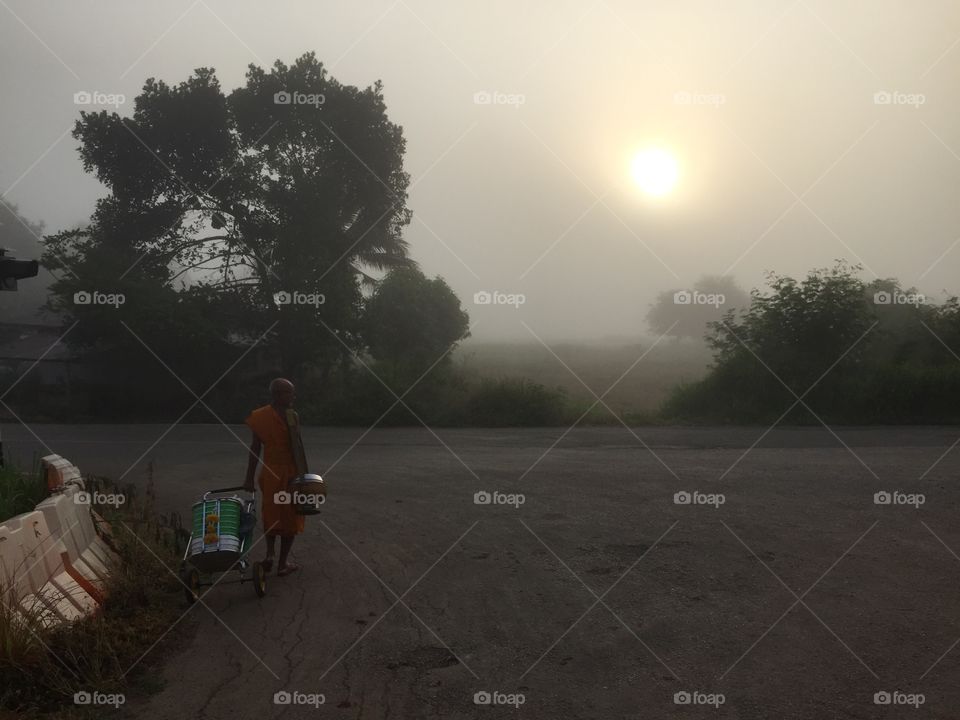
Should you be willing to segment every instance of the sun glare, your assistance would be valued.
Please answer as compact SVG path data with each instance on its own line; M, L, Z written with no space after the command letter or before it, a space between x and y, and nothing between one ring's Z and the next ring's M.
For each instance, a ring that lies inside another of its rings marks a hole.
M675 156L667 150L659 147L651 147L640 151L634 157L631 164L631 174L637 186L645 193L651 196L660 197L667 195L674 189L679 178L679 168Z

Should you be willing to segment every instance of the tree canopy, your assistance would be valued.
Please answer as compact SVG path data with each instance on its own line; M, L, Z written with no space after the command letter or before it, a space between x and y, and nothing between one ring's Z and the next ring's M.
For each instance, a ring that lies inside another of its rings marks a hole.
M362 336L372 357L388 370L392 379L412 382L429 369L449 363L449 352L455 344L469 335L469 317L461 307L460 300L442 278L429 279L415 267L392 270L384 279L366 304L362 326Z
M750 300L749 294L738 286L733 278L728 276L702 276L690 289L675 288L660 293L648 312L647 321L651 329L658 334L679 338L692 338L703 340L708 331L710 322L720 319L727 310L733 309L746 310Z
M88 346L134 347L145 344L171 363L177 373L193 373L211 357L206 376L223 370L223 345L248 346L265 333L264 344L276 352L283 372L294 375L307 364L328 368L355 346L363 286L374 272L410 264L401 230L410 221L406 191L409 179L403 168L405 142L401 128L389 120L380 82L361 90L335 80L311 52L288 66L278 60L269 71L249 65L245 85L225 95L212 68L200 68L178 86L148 78L129 118L105 111L82 112L74 130L84 167L104 184L110 193L99 202L88 227L51 235L43 261L50 267L72 271L55 284L54 307L68 319L84 319L68 340ZM123 295L121 306L76 305L75 293L95 291Z

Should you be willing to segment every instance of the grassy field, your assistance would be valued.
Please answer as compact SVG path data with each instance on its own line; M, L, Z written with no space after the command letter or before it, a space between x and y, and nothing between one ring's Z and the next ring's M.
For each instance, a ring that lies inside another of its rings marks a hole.
M467 378L526 378L550 388L562 388L573 401L589 405L596 400L587 387L600 396L616 383L603 400L611 409L620 414L649 414L655 412L676 384L700 379L705 375L710 358L708 349L699 343L664 340L651 349L654 341L595 343L558 343L547 348L538 343L477 343L467 342L456 351L455 360Z

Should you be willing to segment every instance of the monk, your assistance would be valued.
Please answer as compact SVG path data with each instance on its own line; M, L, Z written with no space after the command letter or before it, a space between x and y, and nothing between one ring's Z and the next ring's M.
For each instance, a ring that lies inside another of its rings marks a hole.
M277 536L280 538L280 552L277 575L283 576L299 570L299 566L288 559L295 536L304 531L304 516L297 513L293 502L277 502L277 493L291 492L290 482L305 471L297 467L305 464L299 432L299 420L292 407L295 396L294 384L285 378L276 378L270 384L271 403L251 411L245 422L252 432L245 486L251 493L254 488L254 473L263 450L263 467L259 475L259 485L262 495L263 528L266 536L267 552L262 566L267 573L272 569ZM288 410L294 423L293 442L288 424Z

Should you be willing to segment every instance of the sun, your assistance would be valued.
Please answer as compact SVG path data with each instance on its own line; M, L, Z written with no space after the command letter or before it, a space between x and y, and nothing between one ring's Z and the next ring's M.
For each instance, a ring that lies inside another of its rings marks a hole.
M631 174L638 187L645 193L654 197L664 197L674 190L679 178L679 167L675 156L669 151L660 147L650 147L638 152L633 158L631 165Z

